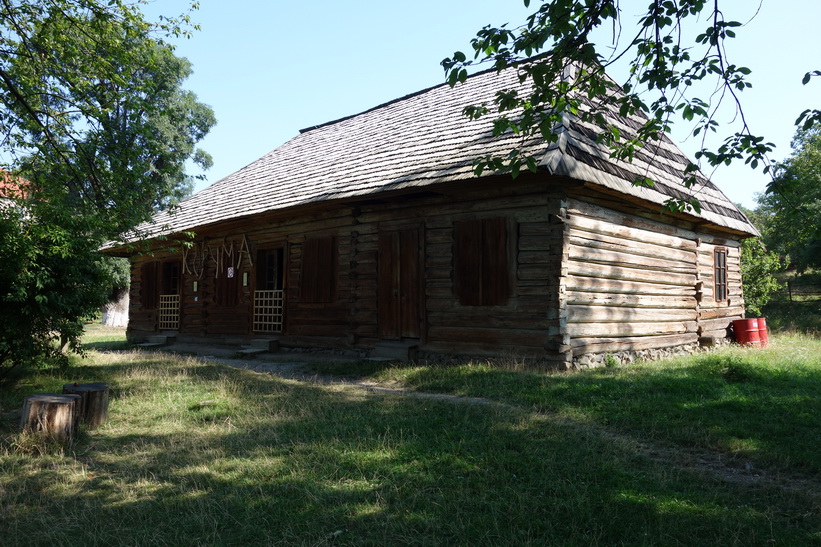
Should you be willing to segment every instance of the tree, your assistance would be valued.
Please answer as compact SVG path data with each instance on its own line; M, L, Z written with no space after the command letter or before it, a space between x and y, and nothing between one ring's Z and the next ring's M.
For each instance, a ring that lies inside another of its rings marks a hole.
M746 311L749 316L761 316L763 307L771 300L773 294L785 287L776 277L776 274L784 269L786 264L780 253L767 248L763 237L760 238L749 238L742 241L741 250L741 267L743 291ZM760 207L753 210L748 209L740 204L735 204L738 208L753 224L762 234L766 233L769 227L770 217Z
M740 22L726 19L719 0L652 0L635 28L624 17L618 0L544 0L519 28L485 26L472 41L473 60L460 51L442 61L449 82L452 86L467 79L470 64L491 63L496 70L516 69L521 83L530 82L533 88L527 94L508 89L498 92L492 104L470 105L463 112L471 119L494 115L494 135L512 131L526 139L539 136L554 143L564 115L572 114L600 127L599 140L609 145L613 157L630 161L638 149L660 139L662 134L669 132L677 117L692 125L691 135L704 139L708 131L719 131L716 114L723 103L728 102L738 110L739 125L715 151L706 146L705 139L695 158L713 167L739 160L768 172L772 169L767 156L774 146L749 131L741 107L740 92L749 87L749 69L732 63L726 58L725 41L734 37ZM487 168L517 175L523 167L535 171L538 160L514 148L505 156L484 156L473 164L478 175ZM632 134L626 135L608 121L611 111L623 116L644 115L645 123ZM604 74L609 66L628 59L629 76L619 84ZM665 204L674 211L700 209L697 198L672 199ZM799 114L795 124L805 128L821 119L821 110L807 110ZM688 166L681 181L690 189L697 184L697 164ZM632 182L643 186L655 183L646 175ZM804 74L804 84L821 74L820 70ZM593 41L606 35L611 38L602 45Z
M761 316L763 307L771 300L773 294L783 288L783 284L778 281L774 275L783 269L783 262L777 254L767 250L760 238L752 238L743 240L741 250L741 263L742 281L745 306L748 316Z
M159 29L145 22L137 9L126 2L95 0L52 0L47 3L31 1L4 2L0 8L0 24L4 31L0 43L4 54L0 66L0 131L5 137L2 151L14 159L12 167L31 182L31 192L39 205L69 206L72 213L98 218L96 229L111 239L150 218L155 209L167 207L191 190L191 179L185 175L185 163L189 158L203 167L211 165L209 156L195 147L214 123L213 112L180 86L191 71L188 61L175 57L169 46L151 36Z
M54 349L54 338L61 335L73 348L77 346L80 319L103 303L115 281L96 251L105 241L118 238L150 217L156 210L171 206L191 189L191 177L185 172L187 160L208 168L211 158L195 147L215 122L213 112L180 86L191 70L189 62L174 55L172 49L157 36L184 33L189 16L147 23L136 5L122 0L3 0L0 6L0 153L13 177L7 179L20 190L17 197L5 199L0 209L0 290L0 369L29 363Z
M100 289L111 285L112 281L103 265L104 257L98 254L96 240L77 236L74 230L83 226L60 226L32 217L23 207L3 206L0 210L0 294L2 298L0 309L0 380L16 367L24 368L42 361L43 357L61 357L62 345L67 344L74 350L79 349L78 340L82 331L81 320L98 309L106 301L108 294Z
M767 246L786 256L802 271L809 267L821 267L821 122L809 128L798 130L791 144L793 152L790 157L776 166L774 178L763 195L758 196L759 210L768 217L763 233Z

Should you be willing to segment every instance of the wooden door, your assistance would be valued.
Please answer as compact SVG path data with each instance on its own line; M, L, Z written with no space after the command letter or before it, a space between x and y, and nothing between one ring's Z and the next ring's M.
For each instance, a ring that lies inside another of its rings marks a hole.
M378 320L379 334L382 339L395 340L406 338L419 338L421 329L420 325L421 311L420 239L418 228L384 230L379 235Z

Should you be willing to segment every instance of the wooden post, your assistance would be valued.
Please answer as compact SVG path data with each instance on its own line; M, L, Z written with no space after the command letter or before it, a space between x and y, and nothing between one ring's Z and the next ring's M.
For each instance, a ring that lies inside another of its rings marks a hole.
M22 412L20 426L25 431L42 431L57 442L64 445L69 445L73 443L77 427L77 403L81 396L71 394L65 395L42 393L31 395L25 399Z
M107 419L109 390L107 384L103 383L94 383L78 384L65 384L63 387L63 394L75 394L80 397L78 414L80 420L90 428L94 428L104 423Z

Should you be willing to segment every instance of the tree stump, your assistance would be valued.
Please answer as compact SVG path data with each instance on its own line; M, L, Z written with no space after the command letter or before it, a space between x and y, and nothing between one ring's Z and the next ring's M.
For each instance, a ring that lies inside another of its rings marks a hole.
M63 387L63 394L75 394L80 396L78 414L81 422L85 424L90 428L94 428L104 423L107 419L109 391L107 384L103 383L88 383L84 384L65 384Z
M80 396L73 394L60 395L60 394L41 393L28 396L24 401L20 425L23 431L43 432L58 443L65 445L69 445L73 443L78 423L77 409Z

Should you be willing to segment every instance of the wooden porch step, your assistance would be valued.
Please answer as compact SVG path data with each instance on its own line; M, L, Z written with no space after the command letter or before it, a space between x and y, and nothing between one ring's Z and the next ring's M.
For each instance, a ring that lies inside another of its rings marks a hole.
M138 344L137 343L137 347L146 348L152 348L163 347L172 344L176 342L176 334L162 334L160 335L152 335L148 337L148 341L144 343Z
M414 340L408 341L385 341L377 343L369 355L369 359L376 360L393 360L405 362L415 360L418 352L418 341Z
M248 346L245 347L237 352L241 357L252 357L262 353L273 353L279 351L279 341L275 339L256 339L250 341Z

